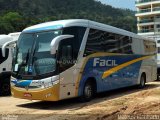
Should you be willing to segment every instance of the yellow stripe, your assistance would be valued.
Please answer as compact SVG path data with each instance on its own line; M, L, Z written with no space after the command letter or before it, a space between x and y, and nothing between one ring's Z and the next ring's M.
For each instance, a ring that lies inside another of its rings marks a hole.
M119 70L124 68L125 67L137 62L148 58L152 56L146 56L144 57L138 58L131 61L125 63L117 66L113 68L111 68L111 69L104 72L102 78L103 79L114 73Z

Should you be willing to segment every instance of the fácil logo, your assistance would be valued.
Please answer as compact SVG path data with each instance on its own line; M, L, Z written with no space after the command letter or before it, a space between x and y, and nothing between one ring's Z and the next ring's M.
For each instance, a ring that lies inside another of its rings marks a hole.
M93 65L94 67L99 66L103 67L108 66L117 66L118 64L117 65L116 60L107 60L98 58L94 58L93 63Z

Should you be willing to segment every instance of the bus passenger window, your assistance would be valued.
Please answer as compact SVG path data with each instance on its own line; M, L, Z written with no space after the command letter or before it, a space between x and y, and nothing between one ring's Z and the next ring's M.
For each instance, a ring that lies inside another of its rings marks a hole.
M132 38L128 36L117 34L109 32L102 31L100 30L90 29L90 30L87 41L84 54L84 57L91 54L98 52L114 53L129 54L133 54L132 48L131 44L132 46Z

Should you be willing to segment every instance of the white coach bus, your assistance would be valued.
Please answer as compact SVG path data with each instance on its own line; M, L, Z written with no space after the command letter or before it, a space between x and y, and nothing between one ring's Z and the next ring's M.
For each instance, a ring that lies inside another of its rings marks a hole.
M97 93L134 85L139 85L140 87L144 87L146 82L148 82L156 80L156 44L154 41L143 38L133 33L107 25L87 20L59 20L61 21L56 21L44 23L27 28L22 32L18 40L13 60L11 87L12 95L18 98L34 100L55 101L76 97L80 97L83 101L89 101Z
M160 40L157 40L157 45L156 45L158 50L157 53L157 80L159 80L160 74Z
M18 40L18 38L20 34L20 32L15 32L17 33L11 33L7 35L0 35L0 96L3 95L10 95L11 91L10 93L10 78L11 74L12 60L12 55L14 47L15 46L7 46L6 50L5 51L5 55L6 53L5 57L3 57L2 48L3 50L2 46L9 42L10 43L12 41Z

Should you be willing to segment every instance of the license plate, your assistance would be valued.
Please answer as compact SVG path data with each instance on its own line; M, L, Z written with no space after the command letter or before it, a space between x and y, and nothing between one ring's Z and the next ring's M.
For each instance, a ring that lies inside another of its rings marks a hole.
M27 98L32 98L32 95L29 93L24 93L24 97Z

